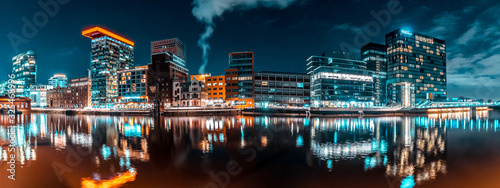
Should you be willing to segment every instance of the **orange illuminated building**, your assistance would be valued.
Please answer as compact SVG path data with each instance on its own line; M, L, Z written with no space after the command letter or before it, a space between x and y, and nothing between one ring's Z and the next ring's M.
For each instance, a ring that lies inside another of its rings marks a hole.
M107 36L124 43L129 45L134 46L134 42L118 35L114 33L100 27L93 27L82 31L82 35L92 39L98 38L103 36Z
M125 70L134 68L134 42L100 27L91 27L93 28L86 29L82 31L82 35L91 39L90 60L90 79L92 82L91 89L92 107L106 107L108 108L114 105L114 101L118 96L118 78L117 71Z
M225 84L225 76L208 76L210 77L206 77L205 81L207 88L208 99L209 103L224 103L225 98L226 96L225 91L226 93Z

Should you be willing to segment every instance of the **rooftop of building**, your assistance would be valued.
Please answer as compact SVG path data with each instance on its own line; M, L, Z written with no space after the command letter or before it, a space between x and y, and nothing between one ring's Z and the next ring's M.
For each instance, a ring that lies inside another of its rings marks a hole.
M93 27L82 31L82 35L92 39L98 38L103 36L107 36L124 43L129 45L134 46L135 43L132 41L121 36L110 31L97 26L98 27Z

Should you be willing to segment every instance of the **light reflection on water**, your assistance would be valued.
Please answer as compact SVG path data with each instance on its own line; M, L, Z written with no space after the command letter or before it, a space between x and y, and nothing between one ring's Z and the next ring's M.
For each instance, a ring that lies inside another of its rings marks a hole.
M82 162L74 165L62 160L54 161L71 168L84 169L90 172L74 181L63 175L72 186L77 185L88 187L113 182L115 186L126 185L141 187L141 182L154 183L167 183L164 181L176 181L175 175L164 180L140 175L159 168L173 169L172 175L181 168L197 172L185 176L200 180L194 183L194 187L202 187L211 180L208 172L224 168L229 159L244 161L240 164L250 173L261 163L265 164L262 168L274 171L275 166L265 163L266 159L279 153L285 153L298 159L292 162L318 173L340 176L342 171L347 169L345 163L354 162L359 165L360 171L366 174L374 173L383 178L396 179L400 187L412 187L416 185L430 184L448 173L447 162L447 135L450 130L485 133L495 133L500 130L498 120L488 119L487 114L479 114L478 119L470 119L468 113L449 113L447 114L431 114L427 117L410 117L354 118L319 118L253 117L244 116L226 117L162 117L156 121L150 117L88 116L68 116L56 114L33 114L17 115L17 126L10 128L0 125L0 142L3 146L0 152L0 168L7 169L10 154L15 154L15 164L24 168L36 168L38 147L48 146L57 153L70 156L76 149L84 160L88 160L90 165L86 165ZM13 153L8 151L9 138L7 134L12 130L15 134L17 150ZM6 116L0 116L0 123L5 124ZM136 181L136 175L144 180L140 182ZM29 179L31 174L25 174L24 178ZM47 169L47 173L57 173Z

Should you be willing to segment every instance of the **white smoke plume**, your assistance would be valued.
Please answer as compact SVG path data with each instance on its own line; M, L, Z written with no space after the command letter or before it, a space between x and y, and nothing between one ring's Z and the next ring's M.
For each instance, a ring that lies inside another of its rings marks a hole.
M277 8L283 9L287 7L293 3L298 0L194 0L193 4L194 6L192 13L198 20L206 25L205 32L200 35L200 39L198 41L198 46L202 48L203 52L203 62L202 66L198 70L199 73L205 73L205 69L208 63L208 54L210 49L210 45L208 41L211 37L215 29L214 18L220 17L224 12L238 10L247 10L260 7Z

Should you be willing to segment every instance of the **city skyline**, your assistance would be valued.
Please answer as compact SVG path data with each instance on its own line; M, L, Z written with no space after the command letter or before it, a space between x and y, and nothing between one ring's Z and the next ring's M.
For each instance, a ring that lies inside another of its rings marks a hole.
M148 13L137 17L118 10L116 15L104 18L105 13L98 13L86 18L83 10L94 10L99 12L100 7L90 7L74 0L64 4L59 4L57 14L48 17L47 24L42 27L37 27L37 33L26 42L18 44L18 53L13 48L9 40L9 32L22 36L23 17L30 19L35 13L45 10L34 2L24 3L22 9L19 2L1 2L6 7L13 7L5 12L15 19L3 20L7 27L0 30L4 36L0 54L1 65L0 80L5 80L11 68L10 59L15 55L29 49L34 49L38 56L37 63L40 74L36 76L39 83L43 83L55 73L65 73L70 79L84 76L88 67L89 41L79 35L81 30L95 24L117 32L137 43L135 50L137 66L149 63L150 42L176 37L186 42L187 64L191 74L196 74L202 63L202 51L197 45L197 41L205 26L192 15L193 2L175 2L174 6L158 5L153 2L127 2L115 6L124 10L137 5L136 13ZM234 8L213 20L217 24L213 36L209 39L212 49L209 53L209 62L206 72L215 75L223 75L228 63L227 53L238 51L253 51L255 55L255 71L267 71L304 72L307 57L329 50L342 51L340 45L345 42L356 47L356 51L351 57L359 59L360 46L356 46L353 42L359 28L364 32L364 26L376 20L370 12L380 13L387 9L387 2L356 3L350 2L329 2L309 0L310 1L287 1L286 7L262 5L257 8L253 5L249 5L248 9L255 8L250 11ZM499 25L494 20L500 15L496 9L500 5L491 1L483 1L482 5L473 5L463 1L444 7L442 2L416 2L400 1L403 12L391 16L391 22L373 37L369 36L369 42L383 43L385 33L398 28L403 28L445 40L448 48L448 89L450 98L460 96L499 100L492 94L500 88L495 70L498 55L494 54L496 40L487 41L500 34L494 30ZM345 18L332 18L334 14L325 16L319 12L338 9L334 7L349 7L355 11L338 10L340 14L349 15ZM146 9L167 7L164 14L158 14ZM255 11L259 13L256 18L250 18ZM148 29L151 24L156 25L155 29ZM295 66L282 66L288 62ZM84 7L79 10L71 7ZM469 18L465 15L478 15ZM309 27L318 28L312 31ZM421 18L428 22L420 22ZM149 23L142 23L149 19ZM165 22L170 24L156 24Z

